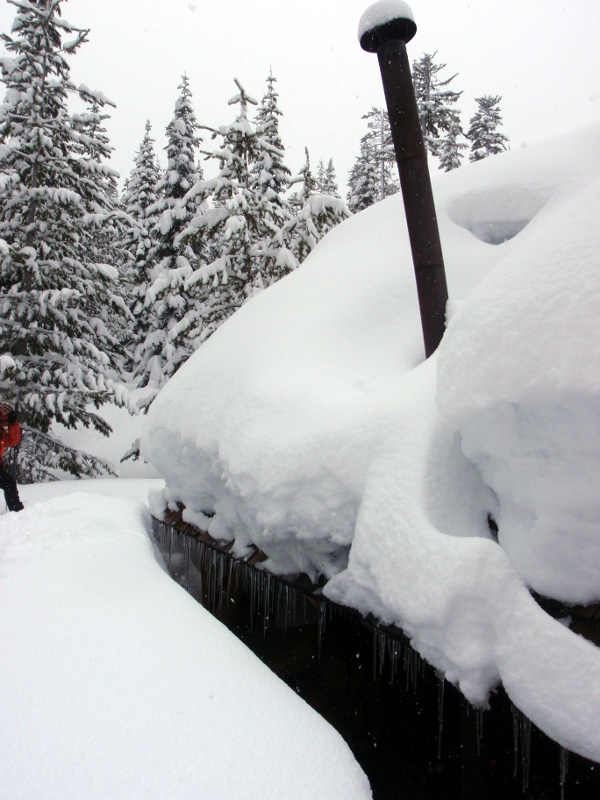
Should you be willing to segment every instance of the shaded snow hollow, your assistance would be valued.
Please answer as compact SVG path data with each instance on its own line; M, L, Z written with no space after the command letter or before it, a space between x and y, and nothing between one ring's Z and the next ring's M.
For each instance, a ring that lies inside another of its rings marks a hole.
M245 305L188 361L156 398L146 421L142 452L167 480L166 501L184 503L187 517L219 539L235 539L238 554L252 541L268 554L267 568L275 572L323 573L330 579L324 591L331 598L402 626L419 652L478 705L501 680L514 703L542 729L567 748L600 761L600 655L598 649L543 613L530 597L529 588L568 603L600 601L600 348L595 345L600 308L600 228L596 220L600 194L600 125L537 145L515 150L434 178L434 186L450 291L448 330L437 353L425 364L413 271L400 196L395 196L351 218L328 234L299 269ZM487 524L488 513L498 522L498 543Z
M341 800L368 800L371 796L367 779L340 735L223 626L169 577L151 544L146 503L150 480L100 480L59 482L22 487L26 511L0 516L0 716L0 797L10 800L188 800L312 799L319 796Z

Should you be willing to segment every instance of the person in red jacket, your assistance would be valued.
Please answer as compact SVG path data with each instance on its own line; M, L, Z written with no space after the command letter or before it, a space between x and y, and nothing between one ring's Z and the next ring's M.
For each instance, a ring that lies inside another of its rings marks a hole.
M0 403L0 487L3 491L8 511L21 511L24 507L19 496L16 480L7 470L3 459L5 449L18 445L21 439L21 432L14 407L8 403Z

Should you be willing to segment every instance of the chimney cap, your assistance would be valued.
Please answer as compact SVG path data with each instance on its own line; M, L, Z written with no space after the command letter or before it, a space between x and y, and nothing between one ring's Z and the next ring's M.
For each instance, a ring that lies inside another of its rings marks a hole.
M384 43L398 38L405 44L413 38L417 29L412 10L404 0L378 0L363 13L359 22L358 37L362 48L369 52L377 52Z

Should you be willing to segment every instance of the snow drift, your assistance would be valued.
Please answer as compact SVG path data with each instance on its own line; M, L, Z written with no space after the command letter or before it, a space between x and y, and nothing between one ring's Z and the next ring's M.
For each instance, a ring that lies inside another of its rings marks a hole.
M600 601L600 391L600 349L594 345L600 309L600 229L595 220L600 194L600 129L598 125L538 145L509 152L436 177L434 185L451 298L447 333L436 355L424 363L416 291L400 197L393 197L348 220L328 234L299 270L249 302L200 348L159 394L147 416L142 453L166 479L166 502L185 504L187 517L219 539L235 539L238 553L252 541L268 553L270 570L326 575L328 596L403 627L420 653L458 685L472 702L484 705L489 692L501 680L515 703L540 727L566 747L600 761L599 653L596 648L547 616L530 597L529 589L571 604ZM489 516L498 524L497 542L489 528Z

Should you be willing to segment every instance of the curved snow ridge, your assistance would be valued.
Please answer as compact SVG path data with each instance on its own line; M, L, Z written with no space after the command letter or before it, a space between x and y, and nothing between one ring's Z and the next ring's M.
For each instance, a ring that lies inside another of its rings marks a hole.
M600 393L600 349L596 346L597 324L600 313L600 287L597 278L600 261L600 228L597 224L596 209L600 194L600 177L539 214L538 226L522 234L489 276L476 287L450 320L440 351L438 393L440 408L449 429L456 428L472 413L499 402L534 402L557 393L596 395Z
M600 504L595 477L600 475L600 353L597 343L597 321L600 317L600 231L595 214L600 197L600 177L587 175L587 180L566 190L539 214L535 226L521 234L519 241L453 315L438 354L438 421L441 431L459 434L461 449L479 471L486 485L493 491L499 504L493 515L499 530L499 539L527 585L546 596L570 603L591 603L600 601Z
M477 228L484 229L485 223L496 225L522 223L515 233L533 220L546 204L555 200L559 202L596 178L600 169L598 146L600 138L600 125L595 123L568 134L552 138L529 147L525 146L466 165L443 176L434 176L436 206L442 227L446 224L446 216L454 223L468 229L477 236Z
M596 690L600 676L600 650L547 615L534 601L505 551L490 538L450 536L437 529L427 515L426 491L436 491L424 480L431 463L433 438L437 435L431 421L436 413L426 384L435 378L434 365L427 363L413 379L410 397L399 419L410 419L411 424L400 426L388 449L373 464L362 503L348 569L332 579L323 590L330 599L378 616L382 621L399 625L411 639L412 646L476 705L485 706L490 692L501 681L511 699L540 729L563 746L593 760L600 760L600 698ZM460 450L449 448L442 474L451 482L453 473L462 469ZM473 508L471 529L476 528L480 508Z
M498 539L526 583L539 594L573 604L597 603L600 596L600 499L596 480L586 480L585 476L600 475L600 397L550 395L548 399L535 403L499 403L473 416L462 425L461 449L478 469L485 483L497 496L498 508L493 515L498 527Z

